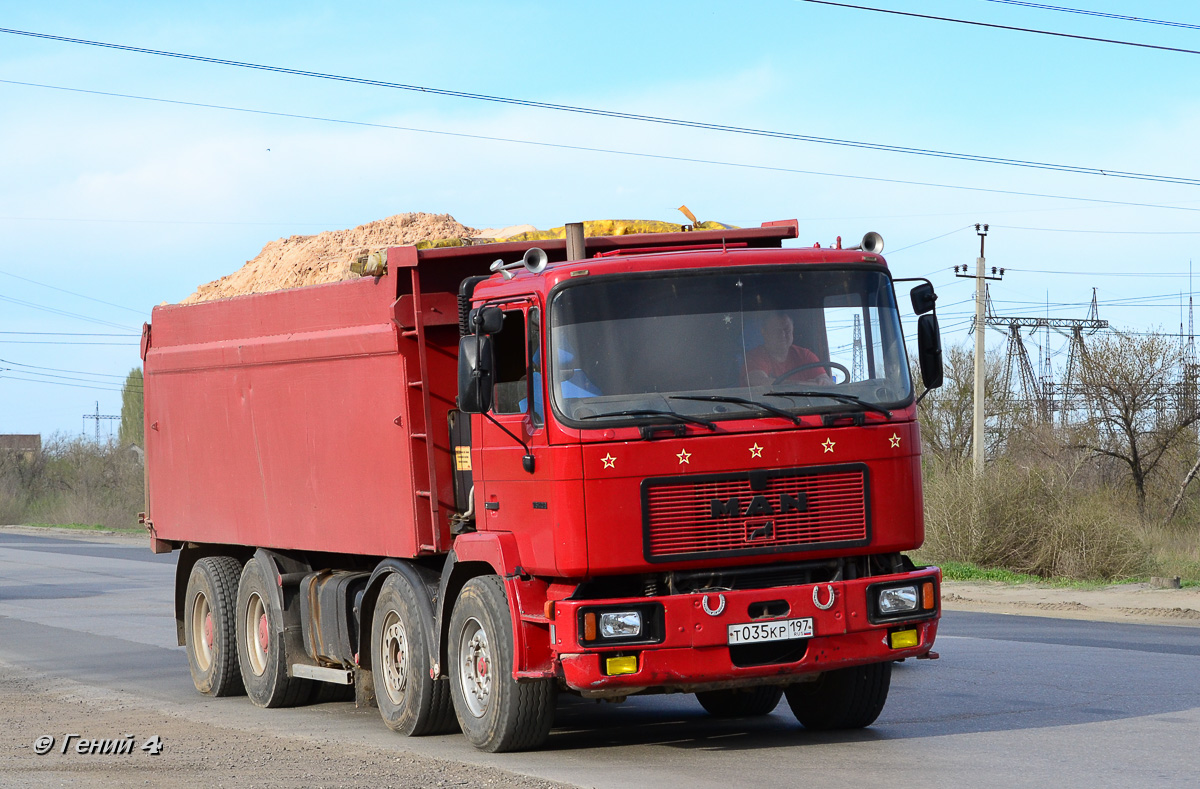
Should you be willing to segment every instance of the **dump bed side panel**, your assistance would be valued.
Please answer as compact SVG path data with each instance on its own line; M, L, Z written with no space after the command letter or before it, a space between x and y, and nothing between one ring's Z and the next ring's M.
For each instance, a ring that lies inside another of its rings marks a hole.
M373 555L412 556L417 552L417 509L409 470L412 466L407 382L416 363L414 343L403 340L393 319L398 277L391 275L198 304L155 308L145 363L146 446L148 471L148 514L158 538Z

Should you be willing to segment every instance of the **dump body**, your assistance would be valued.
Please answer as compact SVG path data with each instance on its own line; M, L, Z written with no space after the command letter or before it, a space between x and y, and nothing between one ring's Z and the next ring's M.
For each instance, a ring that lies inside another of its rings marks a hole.
M248 296L196 305L156 308L150 345L146 353L146 419L149 516L157 538L300 550L405 557L445 550L449 537L445 522L433 523L428 496L428 458L422 443L419 457L413 448L425 419L421 399L410 396L416 382L427 386L436 405L454 401L454 374L437 368L446 351L437 345L437 334L448 334L451 349L457 340L456 312L428 331L426 352L433 375L427 384L420 379L420 345L403 337L397 317L412 306L412 294L398 294L396 269L386 276ZM448 445L434 446L434 460L445 467L439 498L451 502ZM454 299L437 302L441 309L455 310Z

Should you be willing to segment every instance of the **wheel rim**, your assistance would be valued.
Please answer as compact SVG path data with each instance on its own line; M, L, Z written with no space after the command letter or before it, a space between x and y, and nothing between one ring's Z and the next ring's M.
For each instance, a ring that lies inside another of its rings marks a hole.
M203 672L207 672L213 663L214 635L211 607L205 594L199 593L194 600L192 610L192 642L193 652L198 668Z
M405 628L396 612L392 611L386 615L383 625L383 637L382 641L384 686L389 697L394 704L402 705L406 693L408 661L407 651L408 643Z
M489 705L492 686L492 662L488 637L480 622L472 617L464 625L460 638L458 675L464 698L469 709L474 717L483 717Z
M259 594L253 593L247 602L247 611L244 637L246 648L246 653L253 673L257 676L261 676L265 672L269 645L269 626L264 603Z

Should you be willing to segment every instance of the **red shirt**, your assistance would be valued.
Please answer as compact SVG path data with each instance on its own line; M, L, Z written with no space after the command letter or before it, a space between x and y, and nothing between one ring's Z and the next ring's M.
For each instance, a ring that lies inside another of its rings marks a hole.
M820 360L813 352L805 348L792 345L784 361L777 361L768 354L764 345L748 350L746 360L748 371L760 371L766 373L772 381L792 370L806 364L819 362ZM814 381L829 373L826 368L817 366L792 375L788 380L801 380Z

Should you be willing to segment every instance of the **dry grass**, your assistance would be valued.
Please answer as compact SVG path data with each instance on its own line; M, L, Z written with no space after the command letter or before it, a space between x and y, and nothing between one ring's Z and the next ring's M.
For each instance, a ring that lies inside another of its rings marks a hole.
M1039 576L1078 579L1119 579L1147 574L1153 568L1145 529L1120 492L1102 488L1085 489L1054 467L1021 467L1002 461L989 467L977 484L970 468L933 468L925 480L926 542L922 555L934 561L957 561Z
M137 514L143 507L143 467L137 456L113 443L96 444L84 439L55 437L47 442L39 455L29 458L17 455L0 457L0 523L85 524L117 528L129 528L137 526Z

